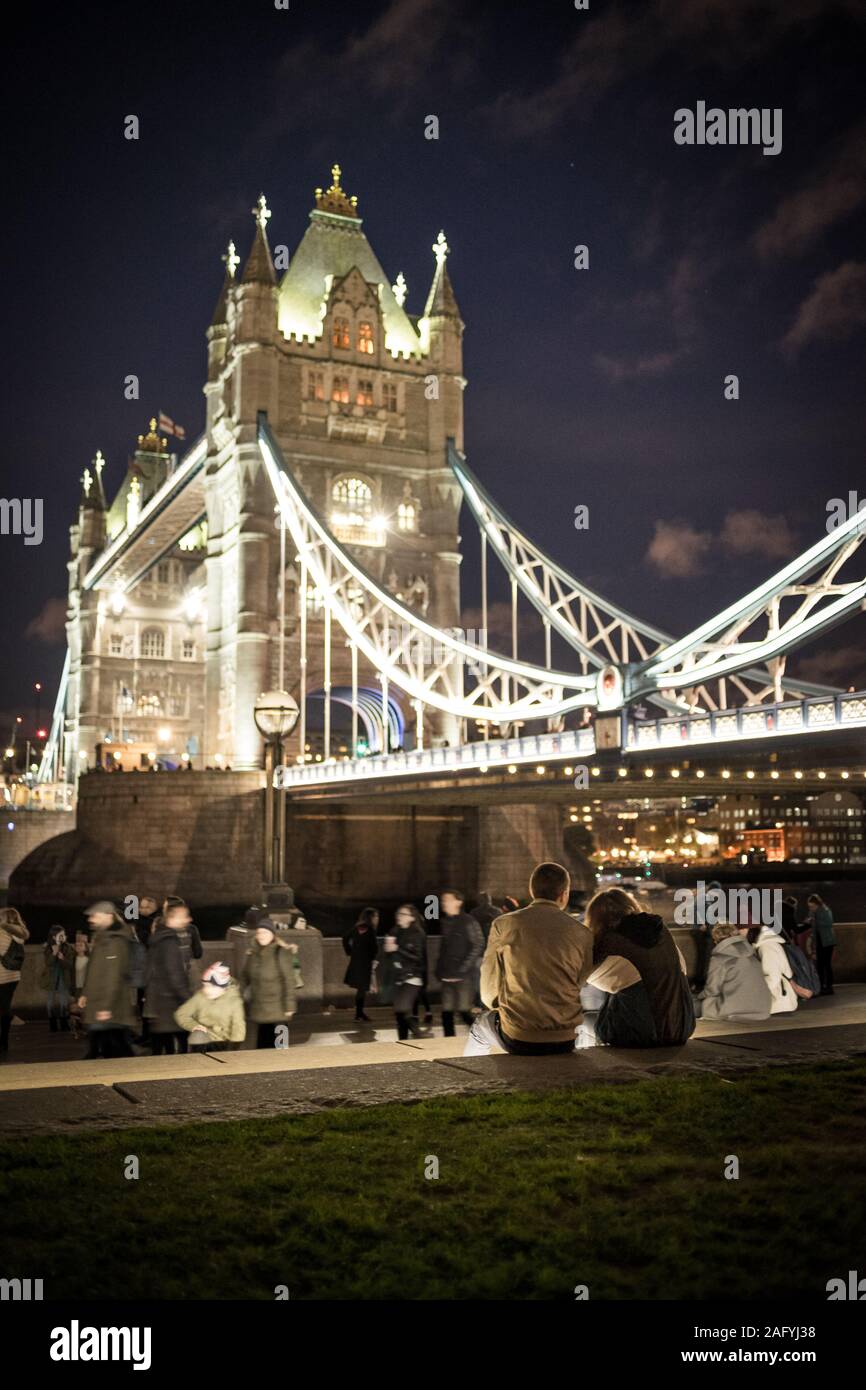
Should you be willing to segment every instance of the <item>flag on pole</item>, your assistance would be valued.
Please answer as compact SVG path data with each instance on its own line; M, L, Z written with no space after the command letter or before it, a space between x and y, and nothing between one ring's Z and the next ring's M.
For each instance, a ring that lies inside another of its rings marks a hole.
M186 436L185 429L176 423L164 413L160 411L158 419L158 426L159 432L173 436L181 440L185 440Z

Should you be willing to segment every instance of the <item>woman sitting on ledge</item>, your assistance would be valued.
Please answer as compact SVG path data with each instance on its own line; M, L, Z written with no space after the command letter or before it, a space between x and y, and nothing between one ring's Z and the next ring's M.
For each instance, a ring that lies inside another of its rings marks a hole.
M712 938L714 943L705 986L696 1000L696 1010L701 1018L711 1020L763 1020L770 1016L772 1000L760 958L751 943L745 939L745 932L733 924L721 923L712 928Z
M662 918L642 911L636 900L620 888L599 891L588 904L585 921L594 936L593 967L587 983L607 995L594 1023L595 1041L620 1047L647 1047L683 1045L695 1029L695 1015L683 958ZM591 1024L585 1023L577 1045L590 1043Z

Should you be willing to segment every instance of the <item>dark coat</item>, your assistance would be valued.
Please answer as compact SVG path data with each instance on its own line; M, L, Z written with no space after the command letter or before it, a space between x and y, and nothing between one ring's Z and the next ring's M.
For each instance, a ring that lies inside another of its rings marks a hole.
M59 957L55 957L50 945L45 945L43 964L40 976L40 987L46 991L53 991L58 987L56 981L56 967L59 966L60 979L70 994L74 987L73 971L74 949L71 944L67 942L62 947Z
M144 983L145 993L143 1014L150 1020L151 1033L170 1033L179 1031L174 1016L176 1011L191 995L179 932L166 926L158 926L152 934L147 952Z
M373 964L378 955L378 941L375 929L371 927L364 929L354 926L343 935L344 950L349 957L349 961L344 978L344 983L356 990L367 991L370 987Z
M406 927L395 927L394 937L397 943L397 950L388 954L391 978L394 987L400 985L412 978L424 980L426 975L426 933L421 926L414 922Z
M177 932L179 938L188 982L192 982L192 960L198 960L202 958L203 950L200 934L194 923L190 922L189 926Z
M247 955L242 971L241 982L248 1000L249 1018L256 1023L284 1023L296 1010L293 957L288 946L276 939L264 947L255 941Z
M137 972L138 943L131 923L121 923L114 927L94 930L83 992L86 999L84 1019L87 1026L108 1029L132 1028L135 1024L134 989ZM110 1011L111 1020L97 1022L96 1013Z
M615 929L604 933L596 939L593 958L594 969L606 963L613 972L619 970L627 986L611 993L601 1008L596 1025L596 1035L600 1042L615 1046L664 1046L684 1044L695 1029L695 1013L686 975L674 940L660 917L645 912L625 916Z
M470 915L478 922L481 928L485 944L486 945L492 924L502 914L502 910L490 902L481 900L472 911Z
M465 912L461 912L451 917L443 914L440 919L441 941L436 973L439 980L456 979L468 979L484 953L483 935L479 923Z

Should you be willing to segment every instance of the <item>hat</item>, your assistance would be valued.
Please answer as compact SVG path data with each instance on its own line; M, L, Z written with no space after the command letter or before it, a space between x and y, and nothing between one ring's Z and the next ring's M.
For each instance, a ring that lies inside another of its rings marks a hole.
M251 906L244 912L244 926L248 929L254 929L258 924L260 918L266 915L266 909L260 906Z
M231 982L231 976L229 967L219 960L206 968L203 972L201 978L201 983L208 983L223 989L227 987Z
M277 934L277 925L266 915L260 916L255 925L255 930L263 929L268 931L275 935Z
M108 900L100 900L91 905L86 911L84 915L89 916L95 913L103 913L110 914L116 917L118 916L117 910L115 904Z

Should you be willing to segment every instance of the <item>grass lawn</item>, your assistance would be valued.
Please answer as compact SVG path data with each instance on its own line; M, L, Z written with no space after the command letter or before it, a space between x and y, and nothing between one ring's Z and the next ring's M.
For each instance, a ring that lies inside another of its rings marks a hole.
M276 1285L287 1285L292 1299L573 1298L575 1285L587 1284L591 1299L774 1298L797 1295L823 1299L826 1280L863 1266L866 1248L866 1062L761 1072L730 1082L704 1075L578 1090L442 1099L413 1105L334 1110L314 1116L46 1137L0 1143L0 1244L3 1276L43 1277L46 1298L133 1299L272 1298ZM740 1158L739 1180L722 1176L728 1154ZM124 1178L126 1155L139 1157L140 1178ZM425 1179L425 1159L438 1157L439 1179Z

